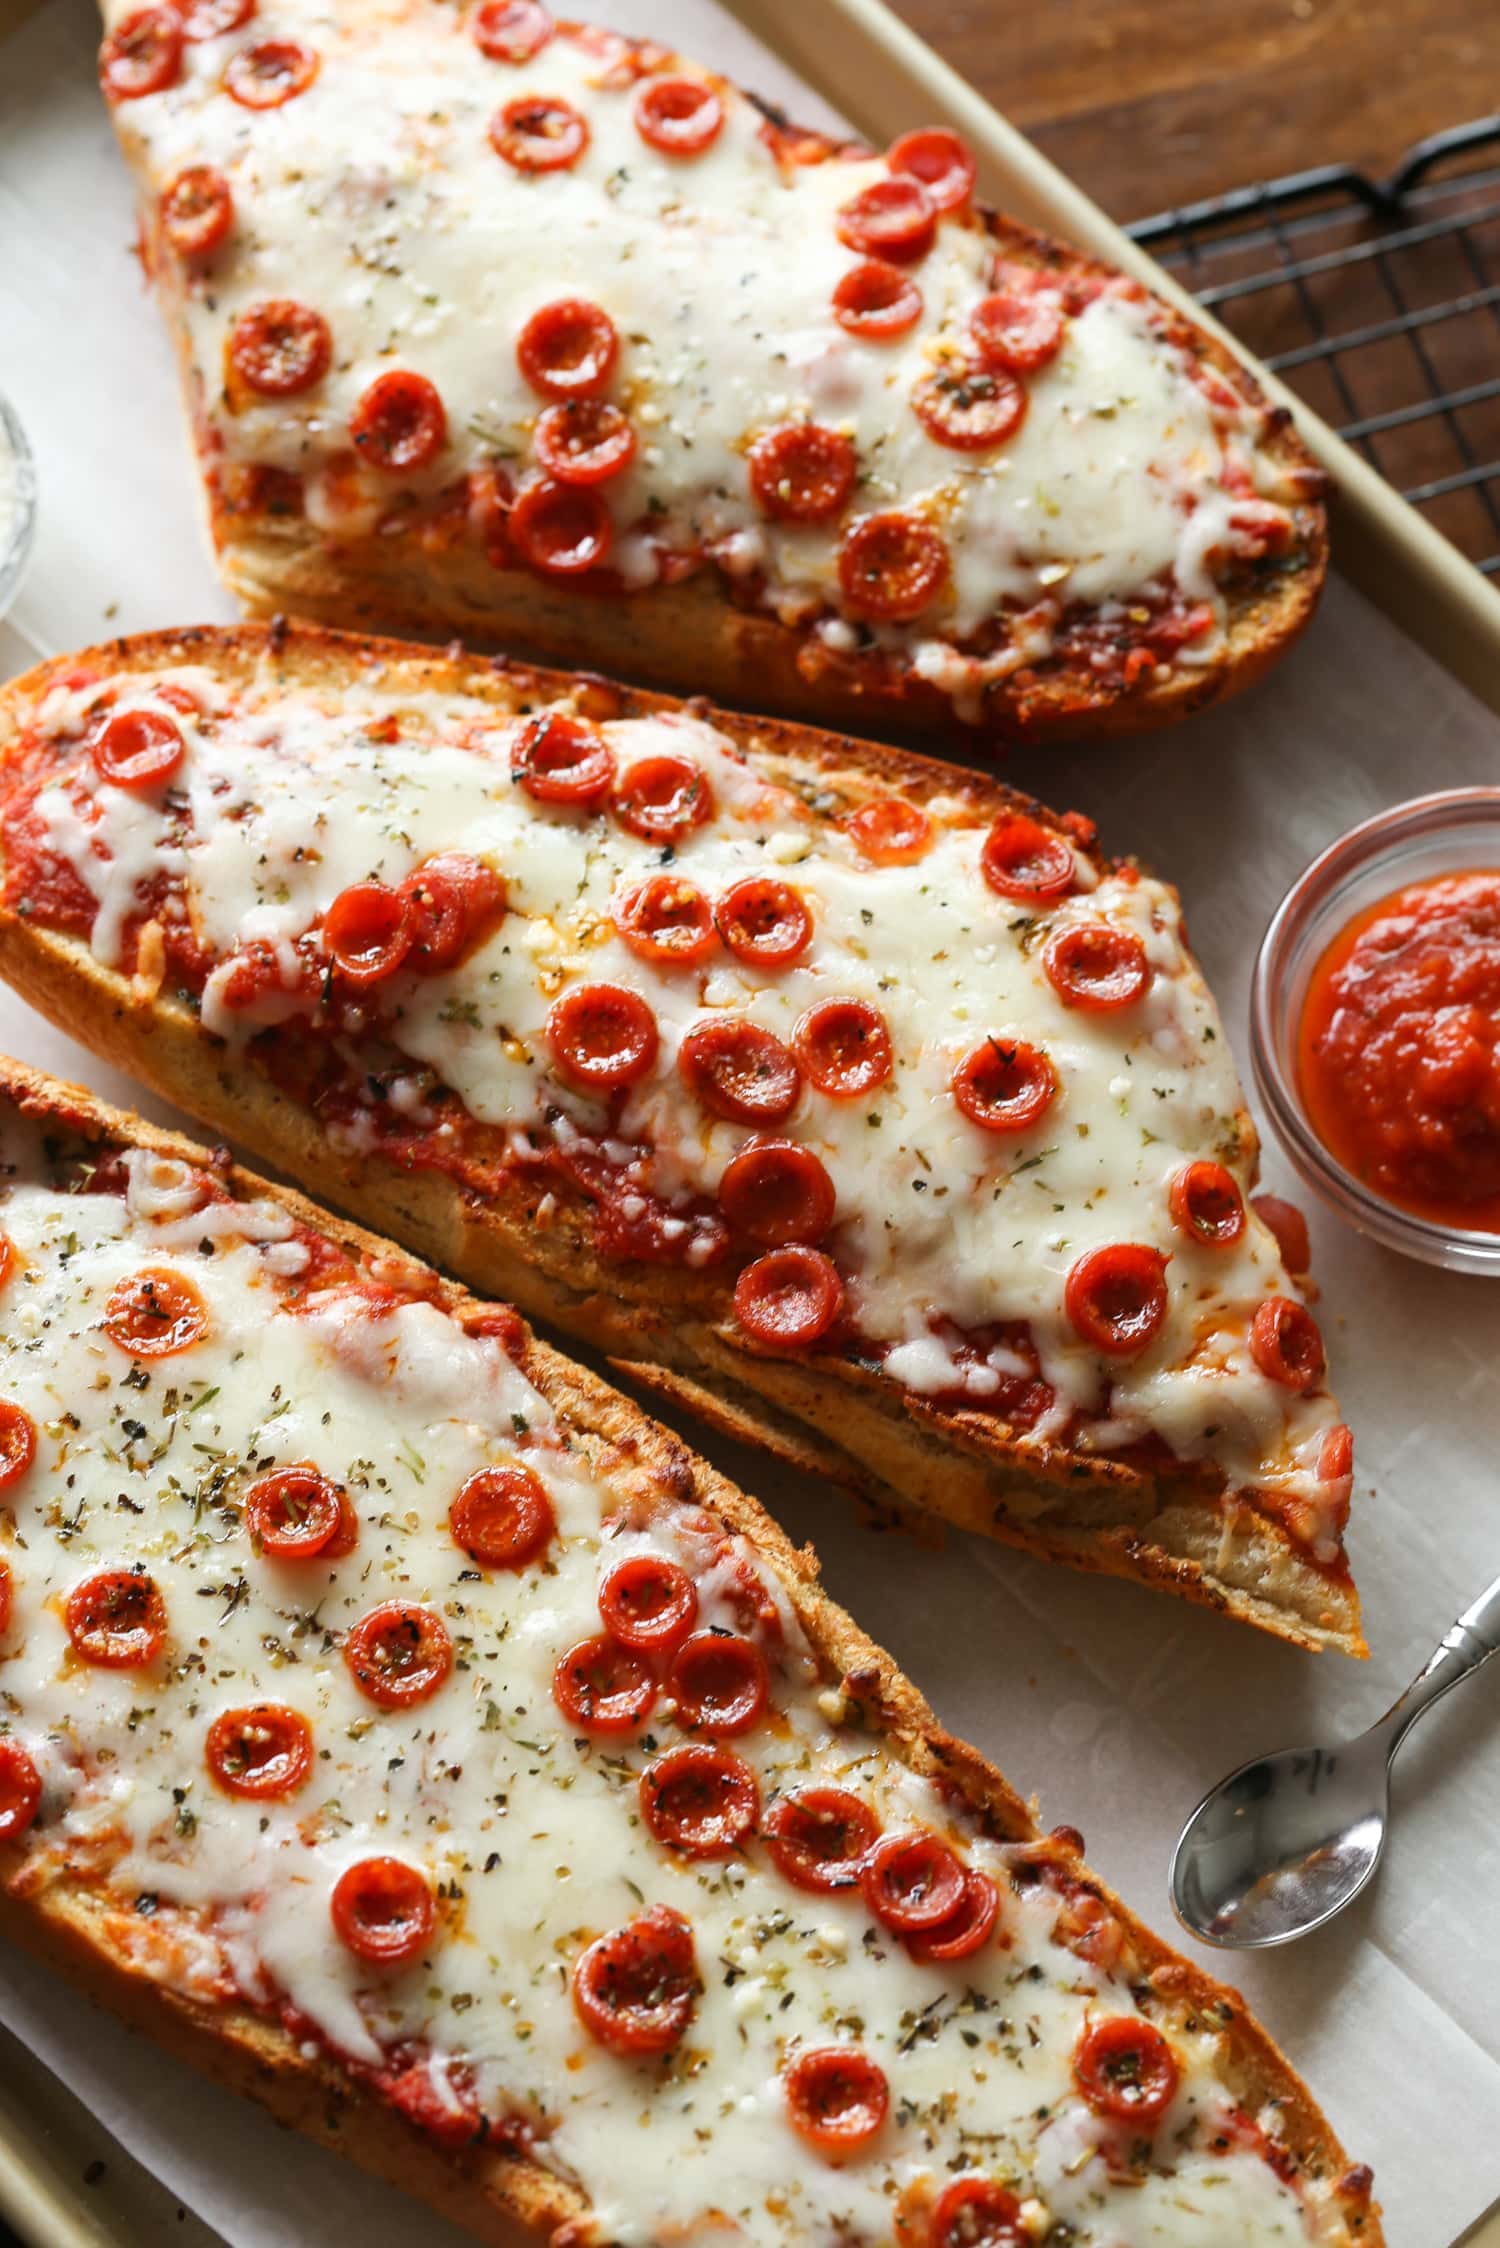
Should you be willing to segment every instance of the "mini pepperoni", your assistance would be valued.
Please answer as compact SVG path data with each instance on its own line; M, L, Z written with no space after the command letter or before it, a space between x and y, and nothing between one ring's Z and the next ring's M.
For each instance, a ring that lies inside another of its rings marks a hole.
M809 1149L791 1141L761 1141L748 1144L727 1165L721 1179L718 1199L726 1220L739 1235L764 1247L817 1243L824 1237L833 1221L836 1199L834 1185L822 1161Z
M1320 1331L1311 1314L1300 1304L1282 1295L1264 1299L1254 1314L1250 1331L1250 1351L1257 1368L1272 1381L1297 1392L1313 1388L1323 1377L1327 1364Z
M566 1720L580 1732L604 1735L630 1733L647 1720L656 1700L657 1686L646 1657L605 1632L575 1644L556 1662L553 1678L553 1695Z
M294 1794L305 1785L312 1772L314 1754L312 1730L305 1717L284 1705L262 1703L221 1713L210 1725L205 1744L205 1757L212 1779L227 1793L248 1799L269 1799Z
M656 78L649 80L638 94L633 112L637 129L648 143L665 154L690 157L702 153L718 138L725 120L724 104L712 87L692 78Z
M912 621L929 608L948 579L948 552L941 534L926 520L896 510L862 517L846 533L839 554L839 578L846 601L857 614L885 621Z
M193 1283L167 1267L146 1267L118 1282L108 1299L101 1326L109 1340L134 1358L154 1358L175 1355L197 1343L208 1330L209 1320L206 1302Z
M229 336L228 353L234 372L251 389L266 396L297 395L321 381L332 361L332 336L326 320L317 312L293 300L276 299L264 301L239 315Z
M613 523L608 507L597 491L585 486L566 484L541 475L527 479L516 496L508 517L509 538L520 559L545 576L573 578L605 565L613 544Z
M733 1301L736 1320L748 1336L766 1348L790 1350L808 1349L829 1334L843 1307L843 1287L836 1268L825 1254L813 1248L793 1245L767 1254L744 1268L736 1283Z
M908 1938L908 1948L913 1958L924 1964L947 1964L971 1957L989 1943L999 1919L999 1892L992 1879L971 1867L965 1874L963 1894L955 1911L945 1920Z
M1020 375L1036 373L1059 353L1066 325L1060 301L1036 293L1001 290L984 297L970 316L970 337L983 364L994 371Z
M782 1875L799 1888L815 1893L833 1893L857 1886L881 1830L873 1809L858 1796L838 1788L816 1787L785 1796L772 1805L763 1829L769 1854Z
M764 1714L770 1690L765 1660L753 1643L740 1635L709 1631L695 1634L683 1643L673 1661L666 1686L676 1702L678 1722L687 1728L733 1737L752 1728Z
M856 2048L844 2046L803 2051L785 2069L783 2081L789 2119L797 2133L827 2159L838 2161L864 2152L883 2129L889 2112L889 2086L883 2070L868 2056Z
M531 797L540 802L593 807L608 794L615 777L615 755L602 734L584 719L565 712L545 712L527 721L516 743L511 760L512 775Z
M1151 972L1142 941L1134 932L1106 924L1078 923L1055 932L1043 950L1043 967L1063 1003L1090 1012L1114 1012L1138 1003L1150 985Z
M707 899L696 886L674 875L656 875L630 889L615 908L614 921L623 941L638 956L664 966L691 966L700 963L714 948L716 940L714 916Z
M479 935L488 933L506 911L506 889L503 880L484 864L463 852L447 852L425 862L401 883L400 894L408 909L411 933L408 962L432 974L455 967Z
M684 1569L664 1556L640 1552L618 1563L602 1581L597 1602L605 1629L622 1645L640 1652L663 1653L671 1651L691 1632L698 1615L698 1595L692 1580Z
M678 844L695 828L712 820L716 808L711 784L700 766L686 758L666 753L639 760L628 767L616 787L612 809L623 826L645 840L663 844Z
M1165 2037L1150 2022L1118 2015L1092 2024L1083 2032L1073 2056L1073 2074L1079 2090L1096 2114L1150 2131L1159 2124L1176 2095L1180 2074L1177 2060Z
M760 1805L758 1786L751 1768L734 1752L706 1744L689 1744L658 1757L643 1772L640 1784L641 1807L649 1829L660 1843L693 1859L723 1859L744 1848L756 1829Z
M283 38L267 40L238 51L231 59L224 72L223 87L237 103L254 110L269 110L305 93L319 74L319 56L299 41Z
M921 378L912 394L912 406L928 435L937 443L962 451L986 450L1001 444L1019 428L1026 413L1027 395L1018 381L1007 373L974 366L944 365Z
M259 1548L279 1559L309 1559L327 1552L345 1529L345 1500L339 1486L305 1463L280 1470L256 1480L246 1493L243 1512L244 1525Z
M453 1652L451 1638L440 1616L430 1608L397 1600L379 1604L356 1622L346 1633L343 1649L345 1661L359 1689L382 1708L404 1708L426 1701L443 1686L452 1668Z
M345 980L358 989L373 988L400 970L410 952L414 934L414 919L410 900L386 884L371 882L351 886L337 895L326 911L322 926L323 940L333 964Z
M946 2188L935 2206L928 2234L926 2248L1033 2248L1035 2234L1022 2215L1021 2203L1007 2187L982 2177L967 2174Z
M1168 1302L1164 1256L1153 1247L1129 1243L1108 1245L1087 1253L1072 1264L1065 1281L1065 1309L1078 1337L1093 1348L1113 1356L1130 1357L1144 1350L1156 1336L1166 1317Z
M350 434L358 455L369 464L388 473L409 473L429 467L447 441L447 419L441 396L429 379L409 370L393 369L378 377L362 394L350 418Z
M801 1071L793 1054L772 1032L743 1018L705 1020L688 1032L679 1049L678 1070L689 1088L708 1111L725 1120L755 1125L782 1121L795 1105L801 1089Z
M106 1668L139 1668L154 1662L163 1650L167 1634L167 1614L163 1598L153 1579L142 1570L105 1570L80 1581L68 1595L64 1610L65 1625L75 1652L87 1662Z
M598 1938L583 1952L573 1970L572 1993L576 2011L587 2030L608 2048L626 2057L659 2056L674 2048L692 2021L699 1984L691 1928L684 1916L667 1906L655 1905L619 1929Z
M849 333L870 341L890 341L908 332L917 322L923 310L923 295L915 282L898 267L879 259L869 259L848 270L834 287L832 301L835 320Z
M1046 1053L1022 1041L991 1036L960 1063L951 1081L953 1096L962 1113L979 1128L995 1133L1017 1133L1029 1129L1048 1111L1060 1090L1055 1069Z
M208 165L194 165L176 174L163 192L159 206L161 226L168 244L182 259L204 258L225 241L235 220L232 190L221 172Z
M908 175L878 179L840 206L835 221L838 238L855 251L899 263L913 262L923 257L932 245L939 212L923 183Z
M638 993L620 986L602 984L574 987L555 1002L547 1018L546 1039L555 1062L571 1078L589 1091L608 1093L636 1082L650 1071L657 1057L659 1038L656 1019L647 1001Z
M1022 812L1002 812L991 825L981 851L980 868L989 887L1003 897L1029 903L1054 900L1068 894L1077 878L1074 852L1067 838Z
M920 181L936 210L943 214L963 208L973 195L977 174L975 159L967 144L956 132L943 128L925 128L903 134L888 150L887 163L891 173Z
M392 1856L376 1856L356 1862L341 1875L332 1893L329 1909L334 1930L341 1943L364 1963L393 1969L411 1963L429 1947L437 1916L430 1884L417 1869Z
M729 951L748 966L781 967L796 961L807 948L813 936L813 917L801 893L784 881L759 875L734 884L721 898L714 914L719 933Z
M165 89L176 83L181 71L183 35L180 19L172 7L152 6L133 11L105 37L98 56L101 84L106 97L115 102L137 99Z
M178 0L177 10L185 40L196 43L211 40L243 27L256 13L256 0Z
M920 807L896 796L872 799L844 818L843 827L866 862L877 865L914 864L930 851L935 833L933 822Z
M449 1528L457 1545L484 1568L519 1570L531 1565L545 1550L556 1533L555 1515L545 1487L532 1471L520 1465L486 1467L470 1475L461 1486L449 1511Z
M36 1449L36 1430L30 1415L20 1406L8 1400L0 1400L0 1491L7 1490L19 1481L33 1463ZM8 1578L7 1574L6 1601L8 1608ZM0 1619L0 1630L5 1627Z
M539 417L534 434L535 453L543 469L552 477L564 483L593 486L622 473L636 455L636 433L624 413L614 404L590 398L572 398L551 406Z
M109 716L90 740L90 753L101 779L117 787L144 792L161 787L176 774L186 751L181 729L164 713L146 710L124 710Z
M858 461L853 442L843 434L812 423L785 424L761 434L748 450L750 490L760 508L774 519L810 523L828 522L843 510L855 486Z
M7 1735L0 1737L0 1843L14 1842L22 1838L35 1821L41 1802L41 1780L32 1758L18 1742Z
M566 401L594 398L601 394L609 382L618 354L619 336L609 315L591 301L566 297L544 305L528 319L517 340L517 359L522 375L532 387L548 398Z
M1169 1206L1173 1222L1186 1237L1201 1245L1214 1248L1230 1247L1243 1236L1246 1222L1244 1206L1236 1180L1222 1165L1208 1161L1194 1161L1175 1172L1169 1190Z
M1318 1463L1318 1475L1321 1480L1331 1483L1343 1482L1352 1475L1354 1454L1352 1432L1346 1424L1337 1424L1326 1432L1320 1447Z
M952 1918L965 1897L966 1868L937 1836L925 1830L911 1830L884 1837L870 1851L860 1879L867 1907L882 1923L903 1935L931 1931Z
M831 998L813 1005L799 1020L794 1035L794 1048L811 1085L825 1096L840 1100L861 1098L888 1081L894 1062L889 1030L879 1010L860 999Z
M1306 1217L1297 1206L1277 1196L1262 1193L1252 1198L1251 1209L1272 1234L1287 1270L1295 1277L1305 1276L1310 1270L1311 1260L1310 1238Z
M532 94L509 101L490 122L489 136L493 149L510 165L521 172L542 173L569 168L578 162L590 142L589 123L574 106L559 96Z
M549 42L553 35L553 22L541 0L483 0L471 19L472 36L483 54L491 60L515 64L529 60Z

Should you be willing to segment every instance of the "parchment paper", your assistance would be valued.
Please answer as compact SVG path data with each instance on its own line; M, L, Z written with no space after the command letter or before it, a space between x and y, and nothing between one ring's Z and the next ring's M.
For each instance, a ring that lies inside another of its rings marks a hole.
M822 1551L827 1582L913 1674L949 1723L978 1741L1051 1820L1082 1825L1094 1864L1157 1926L1171 1925L1164 1874L1180 1822L1209 1783L1250 1753L1368 1723L1406 1681L1460 1608L1500 1567L1496 1464L1500 1287L1404 1262L1315 1216L1316 1264L1336 1376L1359 1444L1352 1550L1374 1655L1368 1666L1305 1655L1133 1587L1090 1581L955 1535L939 1553L874 1536L845 1504L725 1445L705 1446ZM0 672L114 631L230 616L203 552L169 353L132 256L129 193L93 83L96 20L86 0L56 0L0 49L0 377L31 431L40 462L41 530L35 564L0 646ZM1353 2154L1374 2163L1394 2248L1443 2248L1500 2193L1500 1665L1431 1720L1402 1757L1397 1840L1375 1894L1321 1937L1260 1962L1217 1957L1310 2081ZM1229 708L1127 749L1015 757L1012 778L1096 815L1114 848L1136 848L1176 878L1243 1062L1248 965L1269 912L1307 858L1346 825L1401 796L1500 774L1497 722L1338 582L1305 642L1267 684ZM239 2248L315 2248L348 2235L369 2248L410 2248L411 2207L169 2063L8 1952L0 1956L0 2010L160 2177ZM708 0L614 0L592 12L694 46L816 121L819 107ZM130 1101L132 1089L0 991L0 1046ZM458 2234L422 2218L430 2248L458 2248ZM1267 1184L1292 1184L1272 1146Z

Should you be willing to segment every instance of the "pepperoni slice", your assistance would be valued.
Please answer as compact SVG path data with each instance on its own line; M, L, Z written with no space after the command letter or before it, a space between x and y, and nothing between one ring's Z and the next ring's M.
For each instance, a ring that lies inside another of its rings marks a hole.
M927 2248L1032 2248L1034 2235L1022 2218L1021 2203L1008 2188L992 2180L972 2175L961 2177L944 2190L935 2207L929 2229Z
M178 0L177 9L184 39L194 43L208 41L243 27L256 13L256 0Z
M1112 1244L1087 1253L1072 1264L1065 1281L1065 1309L1079 1339L1109 1356L1135 1356L1150 1344L1165 1321L1168 1305L1164 1257L1159 1250L1140 1244Z
M144 710L125 710L109 716L90 740L90 754L101 779L112 785L134 791L147 792L162 786L176 774L185 754L185 741L176 723L164 713Z
M488 132L492 147L511 167L526 173L543 173L573 167L589 145L590 133L587 121L574 106L557 95L530 94L507 102L491 121Z
M1020 376L1037 372L1057 355L1063 340L1066 319L1059 301L1037 293L1001 290L983 298L970 317L970 339L983 364L992 370Z
M359 1689L382 1708L406 1708L426 1701L442 1687L452 1669L453 1645L441 1617L429 1607L398 1601L380 1603L349 1628L343 1646L344 1659Z
M1352 1432L1346 1424L1337 1424L1326 1432L1320 1447L1318 1466L1318 1477L1325 1482L1336 1483L1344 1481L1352 1475L1354 1453Z
M639 760L626 769L615 791L612 810L628 831L654 843L677 844L696 828L713 820L716 808L711 783L699 765L688 759L667 753Z
M911 1956L924 1964L947 1964L973 1956L991 1940L999 1917L999 1893L994 1881L972 1867L966 1871L962 1897L953 1914L939 1924L907 1938Z
M527 721L513 749L511 765L512 775L533 799L541 802L594 807L608 794L615 777L615 755L601 733L584 719L564 712L545 712Z
M613 522L606 504L596 490L538 475L524 482L509 512L508 523L510 540L520 559L545 576L572 578L601 567L607 560L613 544Z
M663 153L681 157L698 155L712 145L724 127L725 115L722 101L713 88L696 79L680 78L654 78L645 84L636 99L634 114L637 129L648 143Z
M842 825L862 857L872 865L910 864L921 860L931 849L935 833L933 822L920 807L896 796L871 799L845 818Z
M813 919L803 896L793 886L772 877L750 877L732 886L719 901L715 914L718 931L729 951L748 966L781 967L795 961L807 948L813 936Z
M757 1827L760 1806L758 1786L750 1766L734 1752L706 1744L690 1744L657 1757L641 1775L640 1794L643 1813L650 1830L660 1843L694 1859L721 1860L744 1848Z
M491 60L515 64L529 60L547 44L553 36L553 21L540 0L482 0L471 21L472 35L481 52Z
M437 1918L431 1887L422 1874L403 1861L386 1855L359 1860L342 1874L331 1893L330 1914L335 1933L342 1944L365 1964L394 1969L408 1964L424 1953L431 1941Z
M580 1732L610 1736L634 1731L648 1719L657 1697L656 1683L646 1658L606 1632L574 1644L556 1663L553 1678L553 1695L566 1720Z
M834 2162L863 2152L883 2130L889 2111L889 2086L883 2070L859 2049L845 2046L814 2049L800 2053L785 2071L783 2081L789 2119L797 2133L820 2153Z
M341 1488L307 1463L272 1472L254 1482L246 1493L243 1513L244 1525L259 1548L277 1559L309 1559L325 1553L346 1531L346 1503Z
M181 69L183 34L180 20L174 9L164 6L149 6L135 11L121 21L104 39L98 56L101 85L107 98L116 102L136 99L165 89L177 82Z
M183 259L203 258L219 247L229 234L235 216L232 192L223 174L209 165L194 165L178 173L163 191L159 208L162 231L170 247Z
M201 1340L209 1325L208 1309L200 1292L189 1280L166 1267L146 1267L118 1282L108 1299L101 1327L110 1341L134 1358L157 1358L177 1354Z
M1134 932L1106 924L1078 924L1056 931L1043 950L1043 967L1063 1004L1091 1012L1114 1012L1137 1004L1150 985L1151 972L1142 941Z
M1055 900L1072 891L1077 872L1073 850L1067 838L1021 812L1002 812L991 825L981 851L980 868L989 887L1003 897L1029 903Z
M319 58L315 51L298 41L282 38L267 40L238 51L228 62L223 79L224 89L241 105L257 111L278 107L306 92L319 74Z
M234 372L250 389L264 395L281 397L300 394L321 381L332 361L332 335L323 315L293 300L267 300L240 314L229 336L228 353Z
M429 467L447 441L447 419L441 396L429 379L409 370L394 369L378 377L362 394L350 419L350 436L361 459L388 473L409 473Z
M1257 1368L1272 1381L1299 1393L1311 1389L1322 1379L1327 1365L1320 1331L1311 1314L1301 1304L1281 1295L1265 1299L1257 1308L1250 1329L1250 1351Z
M30 1416L22 1407L8 1400L0 1400L0 1491L8 1490L21 1479L33 1463L36 1449L35 1426ZM7 1572L5 1603L8 1612L9 1585ZM0 1617L0 1629L4 1629L4 1619Z
M924 300L918 285L900 268L880 259L871 259L858 264L841 277L833 292L832 302L835 320L848 332L868 341L891 341L908 332L921 316Z
M751 1124L776 1123L784 1119L796 1104L801 1088L801 1071L793 1054L772 1032L741 1017L730 1020L715 1019L697 1024L683 1039L678 1056L678 1069L687 1085L706 1109L724 1120Z
M1150 2022L1118 2015L1095 2023L1085 2030L1074 2052L1073 2072L1079 2091L1098 2115L1151 2131L1160 2123L1175 2096L1180 2076L1178 2062L1166 2038Z
M858 459L852 441L843 434L812 423L783 424L760 435L749 449L748 463L751 492L761 510L774 519L810 523L826 522L841 513L855 486Z
M697 1589L686 1571L666 1557L641 1552L624 1559L607 1574L600 1588L598 1602L605 1628L620 1644L640 1652L663 1653L673 1650L691 1631L699 1613Z
M904 1935L932 1931L950 1919L963 1903L967 1870L936 1835L921 1829L886 1836L871 1848L860 1878L867 1907L883 1924Z
M620 986L601 984L576 987L558 998L548 1015L545 1034L550 1051L559 1068L585 1089L606 1094L634 1083L649 1072L657 1057L659 1038L656 1019L647 1001L638 993Z
M637 447L636 433L624 413L611 403L590 398L571 398L548 407L537 422L533 440L538 460L547 474L563 483L594 486L622 473L634 458Z
M737 1322L750 1338L765 1348L793 1351L810 1348L829 1334L843 1309L843 1287L835 1266L824 1253L809 1247L792 1245L765 1255L743 1269L736 1283L733 1302Z
M84 1661L105 1668L140 1668L154 1662L162 1652L167 1637L167 1611L155 1581L142 1570L105 1570L83 1579L69 1592L63 1617L74 1650Z
M14 1842L22 1838L35 1821L41 1802L41 1780L32 1758L14 1737L0 1735L0 1843Z
M976 162L967 144L957 133L945 128L925 128L903 134L889 149L886 162L892 174L920 181L935 208L942 214L961 209L972 198L977 176Z
M628 891L615 910L615 924L626 945L640 957L662 966L689 966L699 964L715 947L714 917L707 899L696 886L678 877L664 874L652 877Z
M228 1794L249 1799L270 1799L294 1794L305 1785L313 1770L313 1736L309 1723L300 1713L282 1705L261 1703L221 1713L210 1725L205 1744L205 1761L215 1783Z
M1252 1198L1251 1209L1272 1234L1287 1270L1295 1277L1305 1276L1311 1268L1310 1238L1306 1217L1297 1206L1277 1196L1262 1193Z
M675 1655L666 1684L677 1705L677 1721L685 1728L735 1737L756 1725L765 1711L770 1689L765 1659L753 1643L740 1635L709 1631L696 1634L686 1640Z
M1169 1188L1169 1207L1174 1224L1189 1239L1205 1247L1222 1248L1231 1246L1243 1236L1247 1219L1238 1185L1226 1168L1211 1161L1195 1161L1176 1171Z
M350 886L335 897L325 914L321 933L332 963L346 981L358 989L372 988L397 973L407 960L415 932L411 901L397 890L376 881Z
M924 519L897 510L862 517L846 532L839 554L839 578L846 602L858 614L883 621L912 621L929 608L946 582L949 568L947 548L939 531Z
M832 1224L836 1199L834 1185L824 1165L811 1150L785 1140L751 1142L727 1164L719 1186L719 1204L728 1223L743 1237L765 1247L780 1247L790 1243L812 1244L822 1239Z
M533 1471L518 1465L488 1467L471 1474L461 1486L449 1510L449 1528L457 1545L484 1568L520 1570L531 1564L546 1549L556 1532L555 1514L545 1488Z
M799 1020L794 1035L794 1048L811 1085L826 1096L841 1100L865 1097L887 1081L894 1065L889 1029L877 1008L859 999L832 998L815 1004Z
M442 972L456 965L482 931L487 934L506 911L505 883L487 866L463 852L447 852L425 862L400 885L400 894L409 909L411 931L410 962L428 972Z
M835 224L839 240L857 252L898 263L913 262L923 257L932 245L939 213L927 188L918 180L908 175L877 180L844 203L837 212Z
M874 1810L858 1796L836 1787L816 1787L785 1796L772 1805L763 1829L768 1851L779 1871L798 1888L822 1895L858 1886L866 1863L881 1831Z
M598 397L608 384L618 356L619 340L613 321L597 304L578 298L565 298L545 304L527 320L517 340L517 361L524 379L545 397L565 401Z
M1060 1090L1054 1066L1044 1052L1022 1041L991 1037L961 1061L951 1081L952 1094L960 1110L971 1122L990 1133L1005 1134L1027 1131L1048 1111Z
M912 406L928 435L939 444L962 451L988 450L1005 441L1019 428L1026 414L1027 392L1011 374L976 366L946 365L921 378L912 394Z
M668 1907L655 1905L619 1929L598 1938L581 1954L572 1974L574 2007L587 2030L609 2049L627 2057L662 2055L676 2046L692 2021L699 1984L691 1927L683 1915Z

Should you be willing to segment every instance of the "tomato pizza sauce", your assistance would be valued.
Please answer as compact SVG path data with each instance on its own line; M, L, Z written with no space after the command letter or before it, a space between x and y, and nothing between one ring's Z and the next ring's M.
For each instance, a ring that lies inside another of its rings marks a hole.
M1299 1026L1298 1081L1310 1121L1329 1151L1359 1180L1383 1198L1437 1224L1500 1234L1500 869L1441 875L1389 894L1354 918L1325 952L1314 971Z

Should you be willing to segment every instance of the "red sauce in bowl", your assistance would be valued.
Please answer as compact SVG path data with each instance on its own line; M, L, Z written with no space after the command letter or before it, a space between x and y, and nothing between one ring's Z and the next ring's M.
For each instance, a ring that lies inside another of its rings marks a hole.
M1327 949L1314 970L1298 1030L1298 1077L1309 1120L1331 1154L1372 1192L1439 1225L1500 1234L1500 871L1479 870L1433 877L1391 894L1356 916Z

